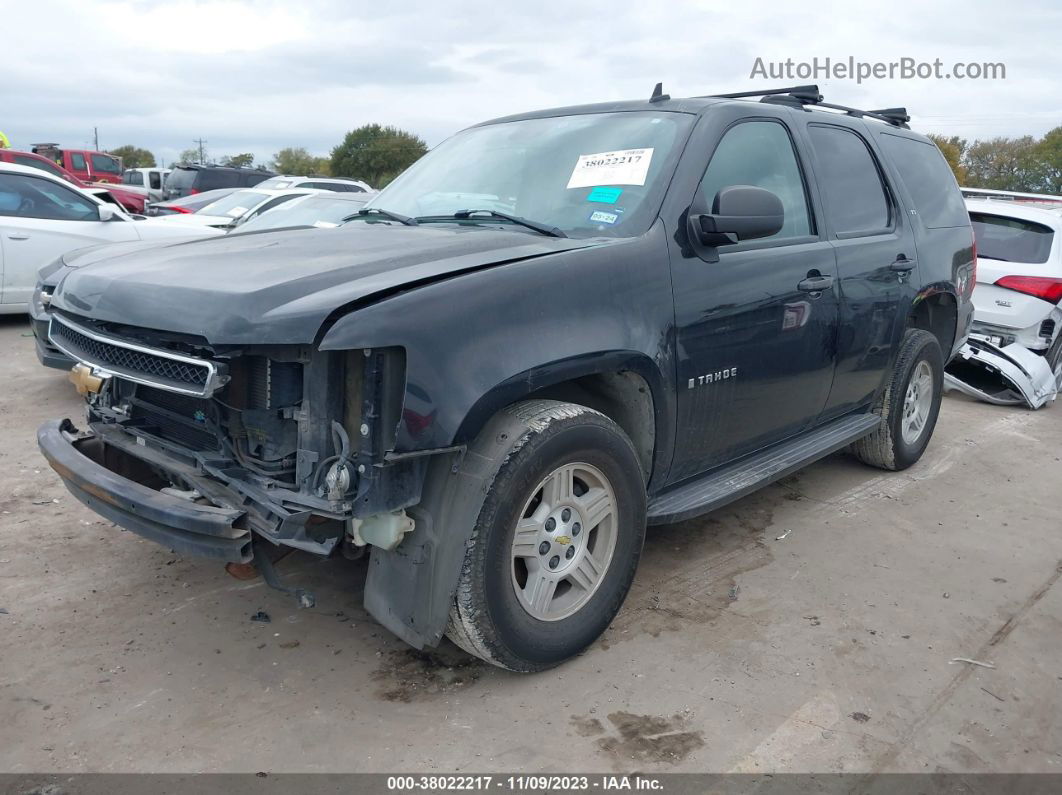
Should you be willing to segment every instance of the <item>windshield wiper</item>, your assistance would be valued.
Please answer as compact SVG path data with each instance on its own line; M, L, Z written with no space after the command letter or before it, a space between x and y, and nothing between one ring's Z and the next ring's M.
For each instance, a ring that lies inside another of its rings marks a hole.
M437 218L469 219L475 214L485 214L491 217L503 219L515 224L523 226L548 236L563 238L568 237L562 230L554 226L491 209L466 209L457 211L450 216L427 217L417 220L433 220Z
M417 225L418 221L413 218L381 208L373 207L371 208L363 208L358 211L356 217L366 217L375 214L387 219L395 221L405 225Z

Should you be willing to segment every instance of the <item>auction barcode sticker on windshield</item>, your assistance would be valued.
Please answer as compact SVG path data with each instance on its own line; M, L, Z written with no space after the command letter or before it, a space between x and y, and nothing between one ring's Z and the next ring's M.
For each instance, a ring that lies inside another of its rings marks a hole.
M644 185L654 148L641 148L617 151L580 155L567 185L568 189L609 185Z

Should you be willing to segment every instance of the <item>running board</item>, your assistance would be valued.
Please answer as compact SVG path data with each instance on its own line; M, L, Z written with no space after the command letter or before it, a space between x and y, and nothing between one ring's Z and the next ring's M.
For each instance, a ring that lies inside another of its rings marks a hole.
M649 502L647 520L649 524L666 524L685 520L715 510L840 449L876 430L882 418L874 414L860 414L839 419L780 445L758 453L659 494Z

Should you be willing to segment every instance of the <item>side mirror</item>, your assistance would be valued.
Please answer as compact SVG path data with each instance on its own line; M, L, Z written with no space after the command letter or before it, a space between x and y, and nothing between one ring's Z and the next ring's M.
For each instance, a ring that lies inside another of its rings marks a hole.
M114 220L117 218L115 208L109 204L101 204L98 208L98 214L100 222L106 222Z
M704 246L712 247L771 236L780 231L784 222L784 210L781 200L772 192L758 187L743 185L734 185L721 189L715 197L710 215L690 213L688 219L689 233L692 240Z

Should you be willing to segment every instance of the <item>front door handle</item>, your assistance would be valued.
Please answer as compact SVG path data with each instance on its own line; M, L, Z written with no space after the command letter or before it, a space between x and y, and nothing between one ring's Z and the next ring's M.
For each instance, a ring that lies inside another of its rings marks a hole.
M914 269L916 264L915 260L907 258L906 255L901 253L897 257L890 265L890 269L895 272L902 273L907 273Z
M14 240L26 240L30 237L28 234L20 233L9 233L7 238Z
M829 275L817 275L813 276L809 276L798 283L797 289L801 291L810 293L819 292L832 288L834 277Z

